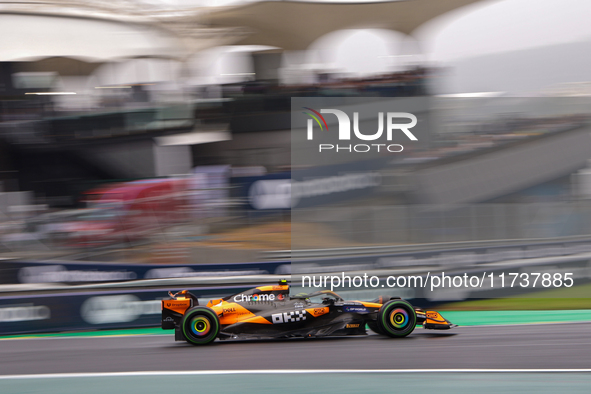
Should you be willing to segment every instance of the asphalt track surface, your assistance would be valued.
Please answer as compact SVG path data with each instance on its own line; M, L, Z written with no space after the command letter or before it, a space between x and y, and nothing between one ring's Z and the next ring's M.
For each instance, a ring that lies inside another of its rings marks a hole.
M0 375L145 371L211 371L317 369L485 369L585 369L591 367L591 323L570 324L536 324L504 326L459 327L445 332L427 331L419 328L407 338L393 339L376 335L340 338L261 341L223 341L209 346L197 347L174 341L172 331L167 335L121 336L117 337L66 337L4 340L0 341Z

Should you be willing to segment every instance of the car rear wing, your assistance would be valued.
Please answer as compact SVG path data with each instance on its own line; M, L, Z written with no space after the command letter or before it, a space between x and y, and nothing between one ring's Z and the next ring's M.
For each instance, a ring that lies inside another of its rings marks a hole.
M185 290L175 293L169 292L170 299L161 300L161 308L162 312L161 325L163 329L173 329L179 326L182 317L187 310L195 306L199 305L197 297L187 290Z

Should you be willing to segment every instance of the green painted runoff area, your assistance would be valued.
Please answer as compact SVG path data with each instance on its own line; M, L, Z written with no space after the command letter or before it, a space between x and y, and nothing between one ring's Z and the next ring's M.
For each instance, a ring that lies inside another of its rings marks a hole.
M440 312L444 317L453 323L462 326L499 325L545 323L584 322L591 321L591 310L554 310L550 311L544 310L538 310L534 311L452 311Z
M535 310L533 311L450 311L442 312L442 315L451 322L460 326L503 325L524 324L547 323L591 322L591 310L555 310L549 311ZM13 335L0 337L0 339L34 338L53 337L82 337L105 336L156 335L171 335L174 333L170 330L163 330L159 327L151 327L149 328L144 328L113 330L102 330L92 331L37 334Z

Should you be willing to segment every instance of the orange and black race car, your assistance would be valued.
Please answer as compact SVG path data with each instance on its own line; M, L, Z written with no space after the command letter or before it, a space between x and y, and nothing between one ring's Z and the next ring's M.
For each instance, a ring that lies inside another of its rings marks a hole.
M212 342L217 338L222 339L313 337L353 335L366 335L366 326L376 333L395 338L408 336L418 324L427 329L448 329L456 327L435 311L424 311L399 298L389 297L379 297L371 302L355 301L346 301L334 292L327 290L306 294L289 295L289 286L286 281L280 281L278 285L262 286L223 298L209 301L206 306L199 305L196 297L186 290L173 294L169 292L170 299L162 300L162 329L175 329L175 340L184 340L194 345L204 345Z

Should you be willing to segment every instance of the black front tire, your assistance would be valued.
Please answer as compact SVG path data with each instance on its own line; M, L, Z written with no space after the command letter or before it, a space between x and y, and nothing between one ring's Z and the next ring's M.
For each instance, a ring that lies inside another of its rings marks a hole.
M403 300L391 300L382 305L378 313L377 323L377 327L381 330L383 334L395 338L405 337L410 334L414 329L416 325L416 314L411 304Z
M219 336L220 326L219 318L213 310L207 307L201 306L197 306L188 310L183 317L181 324L181 329L184 337L187 342L193 345L203 345L211 343Z

